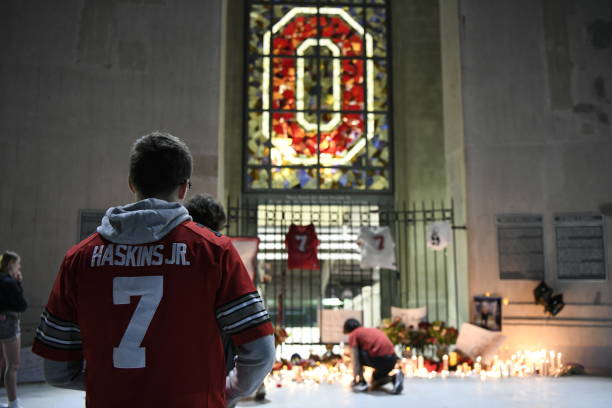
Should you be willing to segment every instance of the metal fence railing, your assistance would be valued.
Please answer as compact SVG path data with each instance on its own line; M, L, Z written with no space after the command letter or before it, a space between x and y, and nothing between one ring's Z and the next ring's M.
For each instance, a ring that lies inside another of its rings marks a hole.
M443 320L451 324L458 324L458 296L457 255L454 244L455 240L454 211L452 204L428 202L406 204L395 206L348 202L298 202L228 200L227 207L228 223L225 233L229 236L259 237L260 241L258 254L256 283L265 300L267 308L275 324L284 326L290 334L288 342L300 344L320 344L320 310L332 308L344 308L362 311L365 326L377 326L383 318L390 317L390 306L413 308L426 306L428 321ZM356 242L361 226L389 226L394 239L397 270L360 268L360 249ZM314 224L319 241L318 256L321 266L319 270L288 269L285 236L292 224L301 225ZM427 225L437 221L447 221L453 229L450 245L439 252L427 248Z

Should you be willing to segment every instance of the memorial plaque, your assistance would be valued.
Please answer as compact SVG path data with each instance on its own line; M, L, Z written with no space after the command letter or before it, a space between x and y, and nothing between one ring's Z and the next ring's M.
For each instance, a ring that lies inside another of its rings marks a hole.
M80 210L79 213L79 223L78 240L79 242L86 238L90 235L96 232L96 228L100 225L102 219L106 211L100 210Z
M536 215L509 214L496 216L500 275L500 279L544 280L545 269L542 216Z
M606 262L604 230L604 221L602 215L596 214L582 213L584 214L558 214L554 216L554 220L556 239L557 261L557 275L559 279L575 279L598 280L606 279Z

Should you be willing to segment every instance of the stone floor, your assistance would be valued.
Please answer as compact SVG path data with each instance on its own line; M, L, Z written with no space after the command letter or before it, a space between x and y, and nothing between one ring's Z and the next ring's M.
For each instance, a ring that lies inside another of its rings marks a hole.
M431 408L445 407L454 408L503 408L510 407L533 408L545 407L558 408L580 407L597 408L612 408L612 378L581 376L558 378L506 379L481 381L477 379L460 379L406 380L403 394L398 396L379 391L374 393L356 394L341 385L321 385L317 386L297 385L268 389L268 399L261 408L295 408L299 407L316 408L365 408L373 407L396 408L418 407ZM84 394L80 392L56 389L41 383L21 385L19 389L24 408L84 408ZM253 401L240 402L239 406L252 407L258 404ZM0 389L0 402L6 401L4 389Z

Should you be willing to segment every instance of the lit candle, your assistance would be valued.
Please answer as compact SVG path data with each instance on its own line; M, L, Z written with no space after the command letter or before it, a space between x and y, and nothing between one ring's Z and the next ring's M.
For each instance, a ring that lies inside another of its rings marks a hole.
M501 375L503 378L507 378L509 375L509 364L501 362L500 367Z
M540 374L541 376L543 369L543 360L540 358L539 357L536 361L536 363L534 373Z
M555 366L555 352L556 351L553 350L549 351L549 357L548 359L550 363L550 367L549 368L551 372L551 373L555 371L556 367Z
M560 352L558 353L557 354L557 364L556 362L557 367L559 370L563 367L562 360L562 353Z
M450 353L449 361L449 365L452 367L456 366L458 361L458 356L457 352L454 352L454 351Z
M513 374L513 360L507 360L506 363L507 371L509 376L512 376Z
M418 356L418 369L420 372L423 368L424 370L424 359L422 355Z
M478 356L474 365L474 370L476 374L479 374L481 370L481 363L482 359L481 356Z
M414 375L414 368L412 364L412 363L408 364L407 363L406 370L406 376L411 377L415 376Z
M443 357L443 369L444 371L448 371L449 369L449 360L448 355L444 354Z

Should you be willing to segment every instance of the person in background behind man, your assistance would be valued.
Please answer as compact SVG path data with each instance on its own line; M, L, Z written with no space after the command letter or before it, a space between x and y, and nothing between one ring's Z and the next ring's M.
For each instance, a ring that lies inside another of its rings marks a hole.
M166 133L155 132L136 140L130 154L129 186L137 199L135 203L109 209L95 233L69 250L63 261L42 317L32 350L44 358L45 378L53 385L68 388L85 389L87 408L143 408L147 407L186 408L222 408L253 392L271 368L274 360L274 337L268 314L237 252L229 240L197 225L181 204L190 186L192 157L187 146L179 139ZM231 336L237 348L236 367L226 379L219 327ZM85 377L83 371L83 361L87 362Z
M206 193L202 193L195 195L184 204L193 220L193 221L216 232L218 232L226 226L227 218L223 205L212 196ZM226 374L229 374L235 365L236 349L231 337L222 332L221 334L226 360ZM265 388L263 382L257 389L254 398L257 402L265 399Z
M195 195L185 202L185 206L193 220L195 222L217 233L224 228L227 218L223 206L212 196L206 193ZM226 359L226 374L229 374L235 365L234 361L236 354L235 348L230 336L226 335L222 331L221 335Z
M375 328L363 328L357 319L347 319L344 324L343 333L349 335L349 345L351 349L351 359L354 377L353 386L354 391L362 392L368 390L368 386L363 376L363 366L369 366L374 368L370 390L376 389L390 382L393 383L392 393L399 394L403 391L403 375L400 369L392 376L387 375L395 366L397 359L393 345L389 339L382 331Z
M185 202L185 206L187 209L194 222L198 223L214 231L219 232L224 228L227 220L226 214L222 205L222 204L209 194L205 193L195 195Z
M0 256L0 353L4 357L6 368L4 375L4 384L6 388L8 399L8 408L22 408L17 393L17 374L20 362L20 351L21 347L20 334L20 313L26 311L27 303L23 296L23 291L21 285L22 278L20 258L15 252L7 251Z

